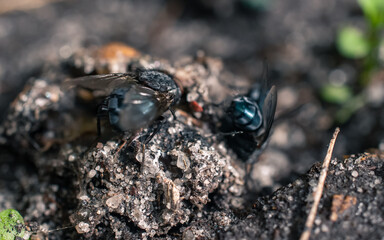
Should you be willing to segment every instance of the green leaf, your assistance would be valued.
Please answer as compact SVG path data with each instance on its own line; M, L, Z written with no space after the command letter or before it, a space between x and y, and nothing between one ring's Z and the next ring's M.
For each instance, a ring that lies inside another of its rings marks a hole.
M322 97L326 102L333 103L341 104L347 102L352 96L352 89L347 86L338 86L330 84L324 86L321 90L321 95Z
M364 95L365 94L359 94L354 96L342 105L340 109L336 112L335 116L335 120L339 123L342 124L349 120L353 114L361 108L366 104L366 99Z
M358 0L358 2L364 13L364 14L373 26L383 26L384 24L384 1L382 0Z
M369 42L368 41L360 30L354 27L346 27L342 28L338 35L337 40L337 46L340 53L345 57L355 59L362 58L368 55L370 48Z
M1 212L0 213L0 239L3 240L13 240L17 237L23 238L25 234L25 227L23 218L18 211L17 211L13 209L8 209Z

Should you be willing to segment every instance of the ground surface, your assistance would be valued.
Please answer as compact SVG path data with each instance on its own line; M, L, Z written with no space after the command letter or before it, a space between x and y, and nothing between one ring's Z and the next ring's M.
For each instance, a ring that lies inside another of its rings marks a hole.
M102 175L95 175L93 186L87 176L92 167L62 160L71 154L85 151L92 144L92 138L66 146L59 142L45 143L50 151L36 152L23 132L29 133L31 125L41 124L41 120L28 115L14 115L6 110L29 80L33 89L48 88L50 93L61 95L58 83L72 74L64 71L60 63L66 63L74 53L114 41L123 42L145 53L166 59L173 64L186 56L195 56L200 49L208 56L221 59L204 68L194 65L199 78L216 77L225 88L236 90L226 92L228 98L247 91L250 82L255 82L262 72L262 63L266 57L270 68L270 77L278 89L279 98L274 130L267 149L253 168L247 192L241 184L244 173L244 167L234 160L233 153L220 149L215 141L203 136L202 144L194 141L204 134L194 132L196 127L192 127L190 140L214 159L217 169L208 176L218 186L209 184L201 191L193 190L195 182L174 182L182 173L167 168L167 162L160 161L159 165L165 175L157 182L144 182L170 198L159 200L165 205L151 206L146 201L152 197L139 193L137 199L147 199L130 207L141 206L145 209L168 209L167 202L177 205L178 211L173 212L165 225L148 218L140 221L139 216L123 214L105 202L97 236L143 237L152 235L151 231L168 232L170 238L200 236L202 229L206 229L207 238L215 236L229 239L233 237L287 238L296 239L302 231L302 226L309 208L308 198L317 175L315 166L307 176L302 177L316 161L321 161L334 128L333 117L335 107L321 101L317 92L322 85L334 79L355 82L359 63L345 60L336 51L334 42L337 31L344 23L365 24L357 5L350 1L274 1L264 9L251 8L248 1L222 0L210 5L202 1L123 1L39 2L36 8L11 7L4 1L0 3L0 110L2 118L11 120L6 128L13 137L2 138L1 156L0 209L15 208L29 221L34 221L50 229L58 228L80 223L75 214L87 209L102 196L107 200L111 191L120 194ZM335 153L339 160L333 165L335 173L331 174L313 234L316 238L368 236L369 231L381 236L379 219L383 216L381 195L382 165L379 155L362 157L358 160L340 160L344 154L363 152L368 148L382 148L384 136L382 98L378 98L360 110L346 123L341 126L341 133L337 141ZM77 108L69 95L65 103L52 98L47 102L32 102L42 94L37 92L19 106L30 113L36 110L53 109L63 115L41 113L47 127L36 132L57 133L68 126L77 127L71 109ZM353 203L336 221L330 219L333 200L337 194ZM90 193L91 201L82 201L78 186L81 181L96 190ZM54 232L51 237L77 236L80 228ZM127 170L134 181L140 174L140 161L136 162ZM178 195L164 194L176 184L183 200L171 202ZM90 110L85 128L94 133L95 119ZM257 202L251 213L241 207L245 203ZM111 173L115 174L119 166L109 161ZM127 187L122 192L131 196L135 192ZM182 146L169 144L179 152ZM131 201L116 197L118 203ZM210 198L212 203L205 205L204 198ZM123 233L112 232L122 226ZM201 200L192 200L195 192ZM14 118L21 120L12 126ZM10 107L17 111L17 103ZM273 194L280 186L286 186ZM180 137L175 133L171 139ZM235 170L227 169L233 164ZM98 192L99 188L110 190ZM210 152L212 145L216 150Z

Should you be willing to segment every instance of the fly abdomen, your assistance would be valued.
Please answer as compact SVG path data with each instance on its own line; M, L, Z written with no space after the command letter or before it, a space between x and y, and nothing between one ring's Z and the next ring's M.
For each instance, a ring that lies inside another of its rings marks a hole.
M112 126L116 126L117 125L119 120L118 107L118 98L116 96L112 96L112 97L108 99L108 106L109 116L109 120Z

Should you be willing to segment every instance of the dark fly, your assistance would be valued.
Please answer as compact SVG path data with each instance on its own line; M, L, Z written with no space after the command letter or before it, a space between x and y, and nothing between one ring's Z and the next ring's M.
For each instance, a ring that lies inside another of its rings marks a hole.
M274 118L277 100L277 94L275 86L270 87L268 84L267 70L264 72L262 81L253 85L252 89L245 95L234 98L228 110L228 114L226 117L226 125L228 129L224 131L242 132L227 137L228 143L229 145L242 160L249 162L257 161L257 156L265 145L269 136Z
M68 87L80 87L94 91L101 91L105 97L98 111L98 132L100 135L100 117L107 117L111 126L118 131L135 137L139 130L147 127L154 122L162 118L164 112L171 109L174 105L178 103L181 97L181 91L173 76L165 71L154 69L138 69L133 72L86 76L66 81L65 84Z

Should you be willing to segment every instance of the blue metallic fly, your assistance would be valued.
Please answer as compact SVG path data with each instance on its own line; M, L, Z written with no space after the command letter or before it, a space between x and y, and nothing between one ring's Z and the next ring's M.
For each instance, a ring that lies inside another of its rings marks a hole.
M252 162L257 160L257 156L265 145L269 136L274 119L277 101L277 93L275 85L271 87L268 85L267 68L263 74L262 82L254 84L248 94L234 98L228 110L228 121L232 124L231 131L242 132L228 137L227 136L228 144L242 161Z

